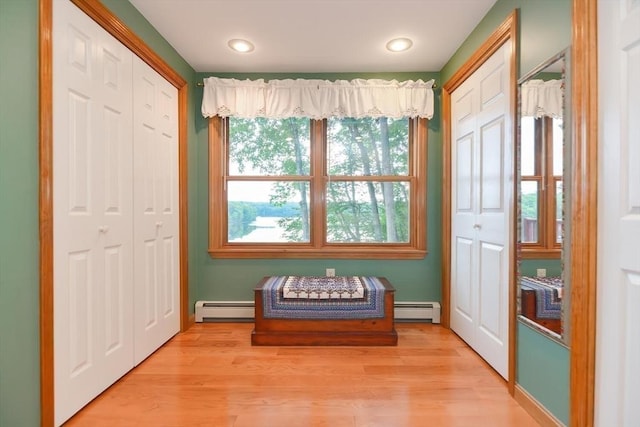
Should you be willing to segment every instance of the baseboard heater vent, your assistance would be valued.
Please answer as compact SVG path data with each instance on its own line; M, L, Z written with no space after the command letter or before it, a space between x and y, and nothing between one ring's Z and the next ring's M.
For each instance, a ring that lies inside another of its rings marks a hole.
M253 301L197 301L195 309L195 322L235 321L244 322L253 322L255 314ZM394 307L395 319L396 321L440 323L440 303L436 302L396 302Z
M195 309L195 322L202 322L231 321L246 322L254 322L254 301L197 301Z
M394 307L394 315L396 321L419 322L428 322L438 324L440 323L440 319L441 307L439 302L395 302Z

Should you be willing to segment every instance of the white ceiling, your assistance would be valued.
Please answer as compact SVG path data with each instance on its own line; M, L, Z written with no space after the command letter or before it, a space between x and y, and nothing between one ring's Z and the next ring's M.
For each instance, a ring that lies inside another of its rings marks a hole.
M197 72L376 72L439 71L497 0L129 0ZM414 43L411 50L399 53L388 52L385 47L387 41L397 37L410 37ZM228 48L227 41L234 38L249 39L255 46L254 52L243 54L235 53Z

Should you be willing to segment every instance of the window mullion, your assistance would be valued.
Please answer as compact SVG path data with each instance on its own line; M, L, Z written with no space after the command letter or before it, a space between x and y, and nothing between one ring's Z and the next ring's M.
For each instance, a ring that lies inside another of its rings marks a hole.
M546 134L544 118L536 118L534 130L535 138L535 177L537 182L538 194L538 210L537 214L538 228L537 242L533 245L537 247L546 248L547 236L546 238L547 228L547 217L546 212L547 208L546 191L547 187L546 174L547 169L546 152Z
M551 234L551 238L549 247L553 249L562 249L562 243L557 243L557 220L556 216L558 207L556 202L558 202L556 193L557 183L562 181L561 177L552 176L551 181L553 190L552 194L553 202L553 208L551 212L551 221L553 225L553 229Z
M544 117L544 148L545 152L544 177L544 183L545 191L544 195L545 201L544 219L545 223L545 239L544 244L547 249L553 249L555 244L555 188L553 176L553 120L549 117Z
M324 246L326 239L326 227L325 223L326 209L326 159L327 155L326 150L326 120L311 120L311 130L311 192L312 204L311 221L312 225L311 244L313 247L320 248Z
M543 119L537 118L534 122L534 147L535 153L534 174L539 176L545 174L544 163L544 155L545 151L544 146L544 130Z
M209 119L209 170L209 219L210 223L209 232L209 249L221 247L226 240L223 236L227 226L226 215L212 215L216 208L220 209L221 202L225 201L221 209L227 209L225 187L226 173L221 154L226 153L224 121L217 116Z
M412 201L411 206L412 208L410 220L412 227L413 238L411 241L413 246L426 249L427 241L427 232L417 224L426 224L427 218L426 214L427 210L427 168L428 146L428 120L424 118L416 118L410 120L409 147L409 158L410 164L409 175L412 179L410 196Z

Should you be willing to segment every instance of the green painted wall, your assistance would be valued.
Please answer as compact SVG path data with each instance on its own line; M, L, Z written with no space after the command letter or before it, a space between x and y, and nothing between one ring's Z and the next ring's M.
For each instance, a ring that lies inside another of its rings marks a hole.
M38 0L0 0L0 109L0 427L32 427L40 424L39 387L39 272L38 195ZM110 8L189 82L194 82L194 71L128 2L120 0L104 0L105 5ZM189 201L191 206L197 205L197 141L194 118L194 91L190 91L188 135L189 143ZM191 268L191 296L196 296L197 271ZM195 209L190 212L190 236L196 235ZM191 255L196 253L195 239L190 239Z
M0 426L39 426L39 386L38 247L38 55L38 0L0 0L0 288Z
M507 17L515 9L519 9L519 45L520 49L519 76L522 76L553 55L571 44L571 0L498 0L487 14L441 71L443 82L447 81L486 39Z
M516 356L518 362L516 382L533 396L557 418L565 424L569 426L569 373L570 359L568 349L555 341L551 340L525 324L518 321L518 343Z
M197 295L201 300L253 300L253 288L260 278L267 275L322 275L327 267L335 268L338 275L375 275L387 277L397 289L397 301L440 301L441 295L441 206L442 144L439 126L439 91L436 91L436 111L434 119L430 121L428 136L428 160L427 217L428 225L427 235L428 255L422 260L351 260L317 259L213 259L206 253L208 235L203 231L198 238L198 251L205 256L198 258L191 258L191 262L197 262L200 274ZM325 74L238 74L213 72L198 74L198 80L210 76L258 79L313 78L329 80L363 78L378 78L404 80L415 79L429 80L433 78L440 84L439 73L357 73ZM207 120L198 117L199 183L206 183L208 178ZM198 230L208 230L208 197L206 184L199 187Z
M556 259L527 259L521 261L521 264L520 268L521 274L529 276L535 276L537 268L543 268L547 270L547 276L561 276L561 264L560 260Z
M499 0L492 8L441 71L443 82L447 81L465 62L514 9L519 8L519 76L524 75L548 58L571 44L571 0ZM517 342L517 380L519 384L563 422L568 423L568 404L569 400L568 371L569 350L536 331L519 324ZM556 265L552 262L544 265L549 269L553 269ZM526 262L525 269L535 268L532 263Z

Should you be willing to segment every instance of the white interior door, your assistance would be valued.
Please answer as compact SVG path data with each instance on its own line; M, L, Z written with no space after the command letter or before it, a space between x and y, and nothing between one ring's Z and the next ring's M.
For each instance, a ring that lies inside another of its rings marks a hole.
M55 77L53 91L54 272L54 369L55 421L58 426L133 367L132 305L131 294L133 267L131 163L132 153L131 115L131 53L67 0L53 3L53 73Z
M451 328L506 379L508 367L509 268L513 196L513 140L510 107L510 67L511 41L507 42L451 94L452 140L452 222L451 263Z
M640 126L638 122L640 115L640 8L640 2L628 0L600 0L598 4L599 117L598 226L598 257L595 422L597 426L616 426L625 427L638 426L640 415L637 388L640 383L640 335L637 330L640 323Z
M179 331L179 229L178 206L178 111L177 90L145 63L135 57L134 62L134 201L135 218L134 235L135 257L135 364L139 363Z

